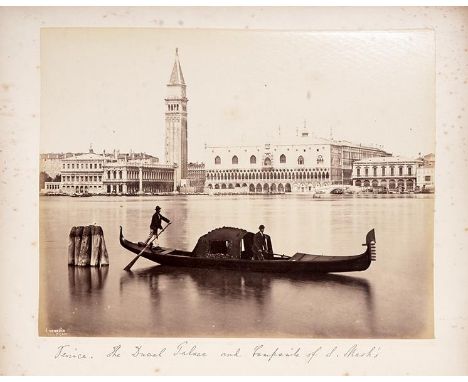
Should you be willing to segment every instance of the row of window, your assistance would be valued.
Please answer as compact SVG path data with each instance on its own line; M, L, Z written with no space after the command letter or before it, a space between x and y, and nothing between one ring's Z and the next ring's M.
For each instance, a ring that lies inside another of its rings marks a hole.
M404 175L412 176L412 167L408 165L407 171L409 171ZM399 176L403 176L403 166L399 166L398 170L398 174ZM381 175L384 176L386 175L386 167L382 165L381 170ZM395 174L395 169L392 165L390 168L390 176L394 176ZM361 176L361 168L357 166L356 170L356 174L357 176ZM369 176L369 168L366 167L364 170L365 173L364 176ZM377 176L377 167L373 167L373 176Z
M207 181L234 180L273 179L316 179L320 180L325 179L329 179L329 172L322 171L313 173L309 172L269 172L245 173L208 173L206 177Z
M64 184L63 189L75 189L76 187L76 192L77 192L90 189L92 188L97 189L101 188L101 186L92 185L86 186L82 187L84 186L65 185Z
M243 182L242 187L249 187L249 192L258 192L256 193L265 192L291 192L291 184L287 183L285 185L281 184L281 183L277 185L274 183L270 186L267 184L262 185L260 184L255 185L253 184L248 185ZM224 183L220 184L208 184L208 189L232 189L236 188L241 187L241 184L233 184L231 183L227 184ZM309 186L309 191L311 188Z
M231 160L231 164L236 165L237 165L239 161L237 156L235 155L234 155ZM304 157L300 155L297 159L297 163L300 165L304 165ZM264 166L271 166L271 159L267 156L264 161ZM257 163L257 159L255 155L250 156L250 164L255 164ZM286 157L283 153L280 157L280 163L282 164L286 163ZM221 159L218 155L215 158L215 165L220 165L221 163ZM317 160L317 164L323 163L323 157L322 155L318 155Z
M252 173L269 171L284 172L298 171L297 169L283 168L277 168L265 170L266 169L257 169L253 168L255 169L225 169L207 170L207 174L218 173ZM300 169L300 171L305 172L309 171L312 172L318 171L319 172L323 171L327 171L328 169L324 167L320 167L314 168L310 167L312 168L306 168Z
M77 163L76 165L76 169L100 169L102 168L102 163L88 163ZM75 163L63 163L63 169L75 169Z
M142 174L144 180L150 179L159 180L168 180L173 179L172 172L147 171L143 171ZM107 179L123 179L123 170L107 170ZM135 180L139 179L139 171L129 171L127 174L128 179L135 179Z
M62 178L64 182L75 182L75 180L78 182L97 182L97 181L101 182L102 180L102 176L63 176Z
M168 104L168 111L179 111L179 104ZM186 107L184 104L182 107L183 111L186 111Z
M396 180L390 180L388 183L384 180L379 183L377 180L366 180L360 181L362 180L356 180L355 183L356 186L368 187L372 186L373 187L387 187L390 189L400 188L413 189L414 187L414 182L411 180L407 180L406 183L402 180L394 181Z

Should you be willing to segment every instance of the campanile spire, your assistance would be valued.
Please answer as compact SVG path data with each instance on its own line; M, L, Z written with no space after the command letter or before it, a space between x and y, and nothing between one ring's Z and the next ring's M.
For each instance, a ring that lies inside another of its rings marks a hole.
M167 95L165 99L165 122L166 126L165 151L166 163L176 165L174 180L175 190L179 189L186 184L187 174L187 156L188 152L187 131L187 109L186 86L179 59L178 48L176 48L175 55L175 60L167 88Z
M185 85L185 83L181 67L179 60L178 52L178 48L176 48L175 59L169 83L169 85Z

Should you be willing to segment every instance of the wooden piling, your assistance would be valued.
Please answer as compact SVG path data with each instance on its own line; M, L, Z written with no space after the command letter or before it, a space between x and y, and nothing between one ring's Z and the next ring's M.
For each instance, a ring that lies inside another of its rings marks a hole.
M69 235L68 254L68 264L78 266L95 266L97 267L109 265L109 256L106 248L103 231L100 226L91 225L89 226L82 226L72 227Z
M74 258L74 265L78 265L79 261L79 255L81 247L81 238L83 231L83 226L77 226L75 232L75 239Z
M101 266L105 266L109 265L109 257L105 242L103 231L101 235L100 246L100 253L99 262ZM99 227L101 230L102 232L102 229L103 228Z
M68 252L68 265L74 265L75 263L74 255L75 251L75 241L76 231L76 227L72 227L72 228L69 235Z
M91 240L90 242L91 236L91 227L89 226L84 226L82 234L80 251L78 259L78 264L76 265L83 266L88 266L90 265L91 255Z
M91 258L90 265L93 266L99 266L101 242L103 234L102 228L99 226L93 226L92 229L92 241Z

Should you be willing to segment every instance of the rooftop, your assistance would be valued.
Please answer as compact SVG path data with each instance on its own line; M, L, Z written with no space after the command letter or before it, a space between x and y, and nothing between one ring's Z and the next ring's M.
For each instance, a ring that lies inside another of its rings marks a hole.
M99 154L91 153L86 153L82 154L76 154L73 156L66 158L63 159L65 160L104 160L104 156Z
M416 162L420 162L420 160L419 159L411 158L396 156L390 156L388 157L375 157L364 159L354 162L355 164L376 163L397 163Z

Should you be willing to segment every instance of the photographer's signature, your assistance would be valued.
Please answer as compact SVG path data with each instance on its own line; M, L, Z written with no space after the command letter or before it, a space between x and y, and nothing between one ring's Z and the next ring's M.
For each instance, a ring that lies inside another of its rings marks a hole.
M53 336L66 336L68 335L67 330L61 327L56 329L45 328L46 335Z

